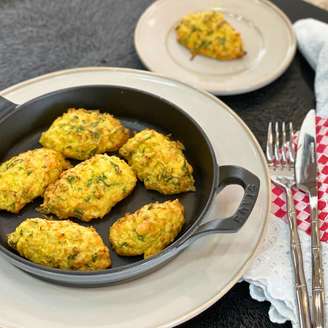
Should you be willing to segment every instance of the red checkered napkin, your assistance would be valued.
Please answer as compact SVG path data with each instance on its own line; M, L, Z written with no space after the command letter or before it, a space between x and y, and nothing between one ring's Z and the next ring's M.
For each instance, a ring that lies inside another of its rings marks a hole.
M321 241L328 242L328 118L316 117L316 124L317 157L318 167L318 216L321 221L320 229L321 231ZM297 218L297 224L300 229L306 231L306 233L311 234L311 220L310 215L309 196L296 188L293 191L293 195ZM273 186L272 191L273 195L272 212L276 217L285 220L287 223L286 210L286 199L283 190L279 187Z

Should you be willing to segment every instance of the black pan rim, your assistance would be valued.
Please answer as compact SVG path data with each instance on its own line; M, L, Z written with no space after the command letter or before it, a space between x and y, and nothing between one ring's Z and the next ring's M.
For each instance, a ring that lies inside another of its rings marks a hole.
M150 92L130 87L114 85L93 84L95 85L88 85L66 88L61 89L44 94L34 98L22 104L17 105L13 103L16 107L6 115L0 119L0 125L5 123L6 120L12 115L39 100L66 92L70 92L76 90L95 88L112 88L133 91L147 96L154 97L172 107L189 120L197 128L204 139L211 155L212 163L214 171L211 189L208 199L204 208L195 221L181 236L159 253L147 259L143 259L134 263L121 266L117 268L111 268L94 271L84 271L64 270L50 267L34 263L31 261L26 259L21 256L10 251L0 244L0 251L13 260L22 264L40 271L63 277L83 276L84 277L105 276L117 273L128 273L134 270L135 268L152 267L152 263L156 264L157 260L165 257L168 253L172 252L178 243L183 243L197 227L207 212L212 202L215 192L219 176L217 159L212 145L207 135L198 123L185 111L175 104L162 97Z

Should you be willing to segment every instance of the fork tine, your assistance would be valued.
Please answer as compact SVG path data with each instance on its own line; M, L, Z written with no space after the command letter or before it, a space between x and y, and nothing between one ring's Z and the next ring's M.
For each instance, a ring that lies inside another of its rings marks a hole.
M275 124L275 133L274 150L274 155L276 164L279 165L281 164L281 156L279 152L280 144L279 124L277 121Z
M282 164L285 165L287 164L287 160L286 147L286 125L284 120L282 123L282 144L281 148L282 160Z
M291 165L294 165L295 159L295 153L294 140L294 136L293 125L291 121L289 124L289 133L288 150L288 155L290 162Z
M274 160L273 145L273 141L272 126L272 122L269 122L267 134L267 138L266 153L267 160L269 164L273 164Z

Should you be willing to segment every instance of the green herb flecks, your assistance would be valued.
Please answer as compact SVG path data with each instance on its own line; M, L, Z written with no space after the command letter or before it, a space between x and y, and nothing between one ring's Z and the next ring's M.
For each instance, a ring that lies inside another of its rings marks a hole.
M70 184L72 185L73 184L78 180L78 177L76 176L71 175L66 178L66 179L69 183Z
M67 259L68 261L72 261L75 260L76 256L77 258L78 253L76 253L68 255Z
M15 166L16 165L23 162L23 160L24 159L14 158L10 160L6 163L6 169L8 169Z
M225 47L226 43L226 38L224 37L218 37L217 39L219 44L221 45L219 46Z
M121 174L122 172L119 166L120 165L118 165L112 161L110 161L111 164L117 174Z
M208 48L211 43L210 41L205 40L201 41L201 42L197 48L197 51L201 50L199 49L204 49Z
M144 241L144 236L139 234L137 234L137 239L140 241Z
M84 211L82 209L78 208L77 208L75 209L74 210L74 216L78 218L79 218L83 217Z
M152 138L153 136L154 135L151 135L147 136L142 140L143 142L148 140Z
M93 178L89 178L87 181L86 186L89 187L93 184Z
M82 126L80 125L75 127L75 131L78 133L86 131L84 130L86 129Z
M89 151L89 156L87 157L92 157L93 156L97 153L98 149L96 148L94 148Z
M104 184L105 186L110 187L111 185L107 182L107 178L105 174L103 172L102 174L96 177L95 180L96 183L100 183L100 182Z
M101 136L99 131L92 131L92 133L91 131L92 135L95 139L99 139L100 137Z
M95 121L90 124L92 128L94 128L98 126L99 122L98 120L96 121Z

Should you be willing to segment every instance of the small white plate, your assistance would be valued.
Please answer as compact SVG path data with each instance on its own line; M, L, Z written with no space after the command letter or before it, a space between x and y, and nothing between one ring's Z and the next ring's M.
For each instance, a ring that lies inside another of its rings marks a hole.
M106 68L98 67L67 70L45 75L19 84L2 91L0 95L15 103L20 104L40 95L67 87L104 84L130 87L156 94L185 110L201 125L212 143L220 165L228 164L243 166L257 175L262 183L257 202L248 220L238 233L213 235L199 239L176 258L162 268L137 280L114 286L87 289L63 287L41 281L16 268L0 256L0 328L89 328L172 327L193 317L206 309L226 293L241 277L254 258L257 250L263 238L270 207L270 185L265 158L261 149L252 133L237 115L223 103L212 95L195 89L182 83L147 72L118 68ZM240 187L229 186L214 199L205 221L229 215L237 208L241 195Z
M239 94L255 90L264 86L276 79L286 70L293 58L296 50L296 39L290 21L282 11L268 1L263 0L158 0L147 9L140 18L135 30L135 46L138 54L146 67L155 72L181 80L198 88L203 89L218 95L230 95ZM192 61L190 52L176 42L175 27L180 19L187 14L194 12L216 10L223 12L227 21L233 25L241 34L247 54L243 58L229 61L220 61L198 55Z

